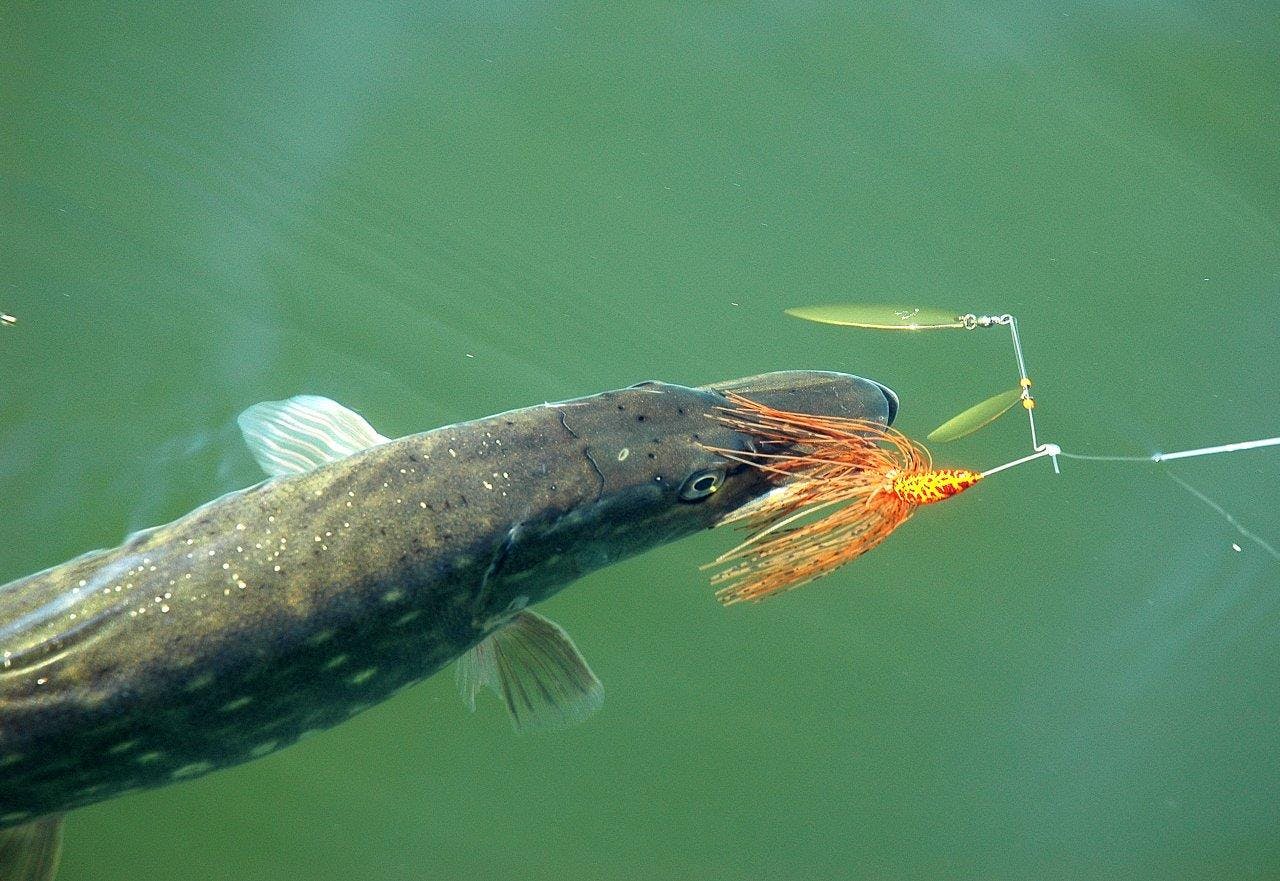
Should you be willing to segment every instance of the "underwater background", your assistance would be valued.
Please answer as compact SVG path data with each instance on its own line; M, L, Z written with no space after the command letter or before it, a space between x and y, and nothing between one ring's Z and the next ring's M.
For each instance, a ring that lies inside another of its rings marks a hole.
M434 3L6 4L0 11L0 309L18 321L0 329L0 583L58 562L260 479L233 421L251 403L308 391L341 400L389 436L656 378L691 385L786 368L840 369L876 378L901 395L898 427L915 436L1018 379L1004 330L894 334L819 326L784 316L790 305L872 301L1017 315L1035 387L1041 436L1073 452L1138 455L1280 434L1280 7L1268 2L975 3ZM761 605L720 609L699 566L735 543L730 530L707 533L590 575L542 607L571 633L607 688L604 709L570 731L515 735L495 699L467 714L448 671L343 725L272 757L188 783L100 804L70 817L61 881L347 879L1280 878L1280 562L1162 472L1194 484L1270 546L1279 545L1280 449L1157 464L1035 463L998 476L947 505L924 510L873 553L825 580ZM941 464L986 468L1030 451L1025 422L1015 414L934 454Z

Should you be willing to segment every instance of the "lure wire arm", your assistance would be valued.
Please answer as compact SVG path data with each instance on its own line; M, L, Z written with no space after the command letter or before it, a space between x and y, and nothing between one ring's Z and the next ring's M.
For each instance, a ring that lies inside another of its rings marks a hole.
M992 475L1046 456L1055 457L1061 454L1061 449L1055 444L1045 444L1033 453L981 472L981 476L985 478Z
M1015 317L1008 313L997 315L977 315L973 313L968 313L957 318L964 329L971 330L980 327L1005 326L1009 327L1019 375L1020 399L1023 407L1027 414L1032 448L1038 454L1029 458L1038 458L1042 455L1048 455L1051 459L1055 475L1061 473L1058 457L1061 449L1053 444L1041 444L1038 439L1034 413L1036 399L1031 393L1032 381L1029 377Z

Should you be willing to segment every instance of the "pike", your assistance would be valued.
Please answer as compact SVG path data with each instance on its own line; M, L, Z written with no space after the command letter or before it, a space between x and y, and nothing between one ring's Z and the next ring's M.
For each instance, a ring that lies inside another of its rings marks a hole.
M0 881L50 881L56 871L65 812L128 792L183 781L275 752L311 733L340 723L459 659L457 677L468 705L485 686L499 694L517 727L571 724L601 705L601 685L564 630L529 608L590 571L716 524L775 488L766 473L716 451L752 452L755 439L711 417L731 393L790 411L891 422L898 403L888 388L850 374L790 370L699 388L657 382L509 412L392 440L377 433L361 416L326 398L303 396L255 405L238 418L248 445L269 479L221 497L168 524L135 533L116 549L98 550L0 587Z

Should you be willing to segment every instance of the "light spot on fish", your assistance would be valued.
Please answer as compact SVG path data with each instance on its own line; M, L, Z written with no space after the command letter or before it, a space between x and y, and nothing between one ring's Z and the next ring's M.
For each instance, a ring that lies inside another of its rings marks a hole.
M379 670L375 667L371 667L359 672L350 678L350 682L354 685L362 685L376 675Z
M628 458L630 453L629 448L622 448L617 455L617 461L621 462L626 460Z
M24 755L20 753L10 753L0 760L0 768L5 768L18 763L23 760Z
M383 594L383 601L388 604L393 604L403 599L405 595L404 591L399 589L394 589Z
M165 753L158 751L152 751L140 755L135 761L139 764L150 764L162 759Z
M213 769L213 764L206 761L202 761L185 765L172 772L170 776L174 779L181 779L196 776L207 772Z
M320 645L330 640L335 635L333 629L328 629L317 632L306 641L312 645Z
M395 623L398 627L409 623L419 618L422 614L422 610L413 610L401 616Z
M333 670L347 662L349 656L346 654L340 654L331 658L324 666L324 670Z
M187 692L193 692L205 688L214 682L214 676L210 673L205 673L192 680L186 687Z
M108 755L119 755L134 749L140 742L136 739L131 739L116 744L112 746L106 751Z
M279 740L270 740L256 746L250 751L250 755L256 758L264 756L276 750L279 745Z
M221 712L233 712L240 709L253 702L253 697L247 695L235 699L227 703L221 707Z

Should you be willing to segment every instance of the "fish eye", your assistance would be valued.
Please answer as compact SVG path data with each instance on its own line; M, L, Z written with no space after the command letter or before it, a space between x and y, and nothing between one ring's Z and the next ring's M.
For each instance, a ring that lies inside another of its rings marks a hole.
M696 472L688 477L681 487L679 492L680 498L686 501L700 501L714 494L721 486L725 477L725 469L720 467Z

